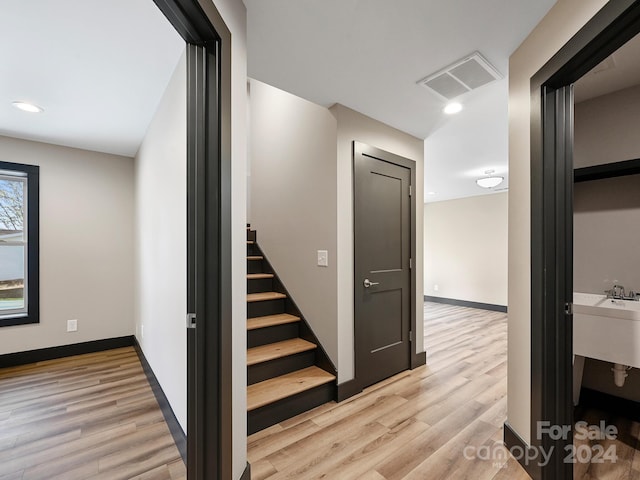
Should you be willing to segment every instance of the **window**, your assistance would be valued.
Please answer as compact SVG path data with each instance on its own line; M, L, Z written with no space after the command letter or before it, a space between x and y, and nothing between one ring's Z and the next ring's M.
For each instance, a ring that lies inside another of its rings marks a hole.
M38 248L39 238L38 232L39 180L39 167L5 162L0 162L0 326L7 326L39 322L39 274Z

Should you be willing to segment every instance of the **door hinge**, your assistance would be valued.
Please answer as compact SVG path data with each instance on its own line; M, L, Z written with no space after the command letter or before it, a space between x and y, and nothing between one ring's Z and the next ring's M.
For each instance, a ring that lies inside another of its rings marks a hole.
M411 198L412 194L412 185L409 185L409 195Z
M573 315L573 303L569 302L567 303L565 303L565 314L568 315Z
M409 268L412 269L413 267L412 258L410 258L409 261Z
M196 314L192 313L188 313L186 317L186 327L190 329L192 329L196 328Z
M409 341L412 342L413 342L413 333L411 330L409 333Z

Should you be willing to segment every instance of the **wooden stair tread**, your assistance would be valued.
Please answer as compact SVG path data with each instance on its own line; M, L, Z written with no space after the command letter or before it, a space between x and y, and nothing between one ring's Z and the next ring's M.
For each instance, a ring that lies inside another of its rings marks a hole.
M327 383L335 380L335 376L315 366L311 366L301 370L296 371L251 385L247 387L247 410L250 411Z
M255 244L255 241L249 240L248 239L246 243L249 245Z
M264 258L264 257L259 255L251 255L253 256L248 256L246 257L248 261L263 260Z
M255 302L282 299L286 298L286 295L278 292L261 292L255 293L247 294L247 303Z
M251 330L297 322L300 321L300 317L285 313L280 314L270 315L265 316L250 318L247 319L247 330Z
M247 274L247 278L248 280L257 279L265 279L274 278L274 274L270 273L253 273L251 274Z
M247 349L247 366L249 366L303 352L318 348L315 344L300 338L291 339L255 347Z

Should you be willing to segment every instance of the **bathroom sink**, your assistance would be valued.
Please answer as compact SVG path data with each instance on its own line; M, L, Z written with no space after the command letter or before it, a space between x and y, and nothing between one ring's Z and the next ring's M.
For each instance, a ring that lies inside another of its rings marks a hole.
M573 303L573 351L574 355L573 376L573 392L574 404L577 405L579 401L585 357L611 362L613 366L612 370L615 384L619 386L623 386L626 376L626 368L631 367L640 368L640 301L612 299L604 295L574 292Z
M583 293L574 293L573 320L573 354L640 368L640 302L636 301L611 299L603 295Z

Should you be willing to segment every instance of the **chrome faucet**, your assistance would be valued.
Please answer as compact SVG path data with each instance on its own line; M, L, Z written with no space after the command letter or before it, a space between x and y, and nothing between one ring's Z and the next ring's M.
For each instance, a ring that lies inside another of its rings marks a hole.
M630 290L626 295L624 286L615 284L610 290L605 291L607 298L616 299L626 300L639 301L640 299L640 295L636 292L634 290Z
M620 299L624 298L625 292L624 286L615 284L610 290L606 290L605 293L606 293L608 298L616 299Z

